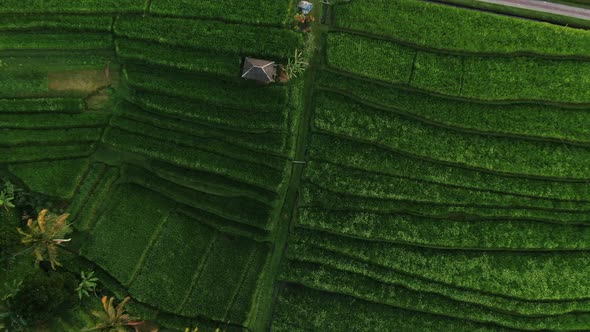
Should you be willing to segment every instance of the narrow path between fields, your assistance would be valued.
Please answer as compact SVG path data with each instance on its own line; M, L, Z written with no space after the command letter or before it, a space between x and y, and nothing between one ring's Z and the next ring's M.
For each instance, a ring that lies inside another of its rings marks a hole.
M548 13L565 16L588 20L590 20L590 9L583 8L537 0L477 0L483 2L514 7Z
M302 117L295 134L296 143L288 185L278 217L278 226L271 241L275 246L274 252L271 258L270 268L267 273L272 276L270 286L266 286L270 290L270 294L260 294L267 297L259 297L259 301L263 302L254 314L256 318L250 325L253 331L270 331L272 327L274 308L280 289L279 269L286 251L288 238L297 217L298 200L300 194L299 190L305 164L306 156L308 137L311 130L313 107L312 97L314 89L313 85L316 71L319 67L323 49L322 38L323 34L327 33L327 27L321 27L319 20L313 23L312 34L314 34L314 44L316 48L309 62L309 67L300 79L304 80L303 98L304 102L303 113L298 115ZM320 17L321 5L315 5L311 13L316 17Z

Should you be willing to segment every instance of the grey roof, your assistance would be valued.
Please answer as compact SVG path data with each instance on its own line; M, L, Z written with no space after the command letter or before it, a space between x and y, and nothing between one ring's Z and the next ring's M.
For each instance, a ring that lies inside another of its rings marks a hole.
M273 61L264 60L246 57L244 63L242 74L242 78L252 79L264 82L273 82L276 73L275 62Z

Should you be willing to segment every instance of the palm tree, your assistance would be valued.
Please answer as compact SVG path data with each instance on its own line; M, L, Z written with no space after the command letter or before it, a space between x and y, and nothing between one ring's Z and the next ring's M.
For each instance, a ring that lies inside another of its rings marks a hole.
M104 295L101 300L104 311L92 311L92 314L97 317L100 321L95 327L84 330L87 331L92 331L96 330L103 331L124 332L128 331L128 328L132 328L136 331L141 331L140 328L145 323L142 321L136 321L136 319L127 314L124 307L130 301L130 297L127 297L115 307L113 303L116 298L112 297L109 299ZM158 331L157 327L153 327L149 326L149 331L154 332Z
M62 266L57 259L58 255L57 249L62 243L70 241L72 238L63 238L71 232L71 225L66 223L69 214L63 214L59 216L48 213L48 209L43 209L39 214L36 221L29 219L27 225L30 232L28 233L17 227L17 231L23 236L21 243L31 246L37 264L42 261L49 261L53 270L57 266Z

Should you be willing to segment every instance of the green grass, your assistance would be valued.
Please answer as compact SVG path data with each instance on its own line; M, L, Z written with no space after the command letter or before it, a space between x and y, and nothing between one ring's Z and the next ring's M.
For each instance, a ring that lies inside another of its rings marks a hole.
M232 197L248 197L271 206L276 203L277 197L276 193L258 188L221 176L205 172L176 167L170 164L164 163L151 163L149 169L161 178L171 182L185 187L210 193L216 195L224 195Z
M2 22L0 22L0 31L21 31L44 30L42 31L57 30L88 31L99 31L110 32L112 23L112 17L104 15L100 16L96 15L86 15L82 16L74 15L34 15L30 16L17 15L13 16L4 16Z
M402 151L457 165L500 172L542 177L587 179L590 175L590 167L587 162L589 150L576 147L569 147L555 143L549 143L484 136L465 133L438 127L391 113L343 100L322 98L317 101L314 126L318 129L357 139L361 142L370 142L382 147L389 148L395 151Z
M109 272L114 278L125 285L130 279L139 260L143 253L150 245L150 238L158 228L166 219L173 205L161 196L141 187L130 185L124 185L116 189L108 199L113 203L98 220L92 231L92 237L82 246L81 253Z
M248 266L244 269L244 273L240 281L240 287L235 289L231 299L232 306L227 308L224 316L226 321L240 321L246 317L244 325L251 326L251 322L257 319L254 309L259 305L258 301L260 301L262 291L261 288L265 286L263 278L268 278L269 273L267 269L272 264L271 257L273 246L267 243L257 243L254 250L249 258Z
M525 20L520 20L493 14L418 1L404 0L393 2L385 0L370 0L337 5L335 11L337 27L367 32L418 45L422 47L460 52L478 52L498 54L523 53L531 53L560 56L582 56L587 57L590 52L590 46L585 41L590 36L587 31L566 28L548 24Z
M415 49L390 42L386 40L371 39L342 33L329 33L327 43L327 62L330 67L375 79L385 80L392 83L407 84L411 81L413 61L418 51Z
M516 316L510 313L500 313L489 309L459 301L451 300L443 296L409 290L404 287L379 282L373 279L356 274L341 271L322 266L298 263L289 263L287 272L282 274L284 280L304 285L310 288L350 296L367 301L391 306L391 310L402 308L424 313L437 314L447 317L462 319L466 322L473 322L488 323L511 328L532 330L551 329L583 329L589 323L590 315L574 313L550 317L528 317Z
M298 225L309 228L345 236L370 240L412 244L420 246L435 247L447 247L473 249L587 249L588 245L585 226L557 224L523 220L464 220L438 219L399 213L384 214L362 211L331 211L320 208L301 208L299 212Z
M0 99L0 113L40 113L51 112L78 113L82 111L83 107L83 102L81 99L67 98L33 98L31 99Z
M98 50L68 50L53 49L49 50L19 50L7 51L7 55L0 57L1 67L9 73L28 72L26 71L49 72L68 71L90 69L104 69L106 63L111 62L113 57L113 53L110 49Z
M189 296L180 309L183 314L189 316L205 316L220 321L230 321L236 323L241 323L245 322L252 299L252 295L257 286L261 268L269 249L267 245L257 243L251 240L244 238L221 234L212 240L209 256L202 266L196 283ZM207 307L201 304L207 302ZM231 266L231 273L227 270ZM248 303L241 303L244 299ZM243 296L250 293L250 296Z
M105 113L91 113L91 112L76 114L61 113L54 112L40 113L35 113L23 115L24 112L6 113L0 112L0 127L4 128L35 129L76 128L103 127L108 123L109 114Z
M309 98L306 92L305 80L299 79L293 83L289 91L287 110L288 115L284 123L288 130L286 134L286 146L290 158L295 159L297 152L298 136L300 128L308 124L304 122L305 108L306 106L305 101Z
M119 123L124 129L125 123L133 124L132 120L141 123L137 127L143 127L147 125L154 126L163 129L172 130L176 133L183 133L191 137L195 137L220 140L234 145L263 152L268 152L276 154L285 154L286 135L279 131L265 131L258 133L245 132L237 130L229 130L197 123L183 121L172 118L159 115L155 113L146 112L135 106L129 105L125 105L125 110L122 117L118 117L113 121ZM191 138L187 138L185 142L190 142Z
M199 18L251 24L264 24L280 26L285 25L291 21L289 14L291 14L295 5L293 1L259 0L248 2L237 2L233 0L223 0L212 2L197 2L189 0L153 0L150 13L187 17L192 17Z
M235 159L198 149L189 147L181 146L168 142L151 138L146 136L129 133L115 128L110 128L105 135L104 141L115 148L137 153L158 160L167 162L179 166L196 170L205 171L224 176L269 190L273 191L277 191L281 180L281 173L264 166L243 161L239 161Z
M129 291L137 300L155 305L171 313L177 313L178 305L185 295L191 282L192 274L198 270L199 262L207 255L206 250L212 237L216 237L216 231L186 217L171 214L159 237L152 246L138 276L130 286Z
M5 0L0 11L1 14L10 14L14 13L23 14L29 14L39 13L43 14L52 13L77 13L81 14L102 13L140 12L143 11L145 2L142 0L55 0L33 1Z
M0 171L40 192L60 191L68 199L77 236L69 247L87 257L85 269L95 264L104 286L121 298L128 293L134 298L134 314L158 320L163 329L198 325L200 329L299 331L440 331L583 330L589 325L590 297L587 285L590 213L588 105L590 101L587 32L409 0L352 2L335 6L336 28L314 26L317 44L328 39L327 57L315 59L305 77L286 84L260 85L238 78L243 57L252 56L284 63L306 36L289 28L296 6L294 0L145 1L47 0L27 6L8 0L0 9L0 49L5 53L0 58ZM43 98L60 93L48 91L46 72L81 69L102 69L115 55L122 76L109 107L101 112L88 112L82 99ZM305 160L306 165L291 165L290 159ZM274 311L273 327L265 326Z
M542 100L563 103L590 103L590 97L590 62L581 62L570 60L538 60L532 61L528 58L519 57L510 59L506 58L495 59L491 61L486 58L466 58L464 71L462 96L492 100L507 99L527 99ZM417 78L420 73L416 73Z
M55 161L21 164L9 166L9 170L28 186L30 190L47 195L58 197L65 199L71 199L78 184L81 180L90 162L86 157L81 159L71 159Z
M257 110L276 110L285 106L287 95L287 88L277 85L271 85L262 87L253 83L233 80L225 80L209 76L204 76L159 70L150 69L134 66L126 66L125 73L128 83L133 87L152 92L184 98L190 98L223 107Z
M590 114L586 111L535 104L513 104L501 105L478 103L439 97L424 93L384 86L376 83L364 80L356 80L331 71L320 71L315 84L324 89L345 95L366 103L388 109L394 112L400 113L460 129L470 130L497 135L514 135L530 137L557 139L563 142L581 142L585 143L590 141L590 133L586 124L590 119ZM321 92L331 99L335 94Z
M89 166L85 175L83 179L79 182L77 192L76 190L75 196L73 196L68 207L68 211L71 215L71 219L74 220L91 195L97 184L101 179L104 174L107 170L107 168L105 164L94 162L92 162Z
M117 55L126 62L136 62L153 65L172 67L176 69L194 72L198 72L227 77L234 77L240 73L240 59L233 56L224 56L219 54L192 50L138 40L130 39L116 39L116 45Z
M233 196L223 193L213 194L205 191L188 188L184 186L172 183L158 177L151 173L135 167L125 168L125 176L126 180L140 185L163 195L178 203L187 205L219 216L225 219L265 229L268 228L270 219L269 206L254 200L247 197Z
M103 33L42 33L17 32L13 33L4 33L0 34L0 50L4 51L7 50L86 50L107 49L112 47L111 34Z
M251 109L243 109L229 108L235 105L235 107L244 107L235 101L230 107L225 107L196 100L189 100L177 97L169 96L146 91L138 91L130 98L132 102L142 107L143 109L152 113L164 115L176 118L183 121L209 124L215 126L226 127L233 130L254 131L262 131L282 129L282 125L285 116L282 110L277 109L268 111L260 110L258 106ZM202 98L211 98L209 95Z
M315 247L344 255L373 264L409 274L413 276L459 288L533 301L556 300L582 300L588 297L584 285L588 270L586 252L513 252L509 255L501 251L484 251L440 250L399 245L390 243L374 242L345 238L309 230L300 230L291 238L293 242L289 247L294 256L304 257L306 248Z
M257 241L269 241L269 235L272 234L272 229L265 229L249 225L245 223L236 222L206 211L192 207L183 205L179 208L178 212L198 222L224 233L231 234L238 236L242 236Z
M398 85L407 85L420 89L447 95L495 101L500 100L535 100L558 103L590 103L590 95L588 88L590 84L590 62L586 61L544 59L528 57L485 57L449 55L420 51L388 41L332 32L328 37L328 63L330 67L374 79Z
M285 59L292 54L293 50L302 46L302 36L294 31L270 27L260 27L211 21L182 19L178 18L144 17L122 17L115 23L115 32L117 36L137 39L175 46L184 46L222 54L235 55L237 59L244 56L269 57L273 60Z
M365 198L371 198L384 201L389 200L399 200L446 205L481 206L512 208L557 210L575 213L590 212L590 203L576 203L517 196L501 193L492 193L486 190L475 190L458 186L452 186L407 178L407 176L394 176L371 173L346 167L325 163L312 161L308 163L305 172L306 180L333 192Z
M102 128L72 128L68 129L47 129L43 130L35 129L2 129L3 139L0 143L0 146L31 145L38 145L42 146L48 144L78 143L83 142L94 142L100 139L102 132Z
M98 170L99 174L91 174L88 178L84 180L87 184L81 185L81 189L85 195L82 199L81 206L73 207L75 226L79 231L86 231L92 228L96 223L106 205L107 202L115 190L114 184L118 180L120 171L118 167L105 167L101 165ZM98 178L95 182L96 175Z
M418 330L423 331L492 332L502 332L510 330L501 327L475 323L453 318L396 308L361 300L353 297L304 288L298 285L287 285L281 292L277 301L272 327L273 331L287 332L320 331L360 331L364 330L379 331L386 331L394 327L399 331L409 332Z
M525 207L478 205L467 205L459 203L451 204L447 203L421 202L416 200L398 199L382 199L335 192L327 188L306 182L301 186L302 198L301 202L302 206L315 206L322 207L328 210L352 210L372 212L381 214L396 213L408 213L421 216L437 218L449 218L457 220L486 220L490 219L507 220L527 220L571 224L590 225L590 217L588 212L573 211L575 212L543 209L533 209Z
M0 77L0 98L9 98L44 94L48 92L48 83L47 74L39 71L32 71L28 72L10 72Z
M319 134L314 134L310 146L310 154L314 160L325 161L339 165L343 165L372 173L400 176L438 183L510 194L561 200L580 201L589 201L585 198L590 196L590 188L583 182L564 182L550 181L546 179L533 179L522 177L511 177L455 167L431 161L417 156L398 153L369 144L359 142L352 140Z
M185 134L148 125L120 117L111 120L112 127L124 130L128 132L149 137L166 142L189 148L201 149L208 152L219 154L226 157L235 159L238 163L242 161L249 162L262 165L275 170L281 170L284 166L285 160L279 157L249 150L213 138L194 136L188 136Z
M87 143L73 143L68 145L48 146L20 146L16 149L15 147L0 147L0 163L15 163L63 159L68 158L85 157L90 155L94 145Z
M441 283L433 282L424 278L417 278L416 276L373 264L331 251L324 250L317 247L308 246L304 249L299 247L296 252L287 252L289 261L315 264L346 272L350 272L365 276L381 282L393 285L399 285L411 290L442 295L448 298L489 308L498 312L504 312L527 316L548 316L579 312L588 312L590 305L589 300L561 301L530 301L518 299L465 289L461 289Z
M432 53L418 51L413 66L413 75L410 81L408 82L411 86L438 93L453 96L459 96L463 95L463 86L466 85L464 77L466 69L464 69L465 63L469 58L457 56ZM478 84L485 85L483 78ZM493 58L484 58L489 61ZM520 73L516 72L515 76Z
M265 154L259 150L269 150L268 143L261 141L257 141L254 148L259 151L245 149L239 145L246 145L243 143L233 144L230 139L222 139L205 135L196 131L188 132L186 129L182 131L177 128L165 128L156 121L152 121L148 122L143 119L139 121L118 116L111 119L110 123L112 127L120 128L133 133L145 135L153 138L176 143L178 145L197 148L216 153L237 159L261 164L275 169L280 170L284 167L285 158ZM131 114L138 111L120 103L117 108L125 114Z

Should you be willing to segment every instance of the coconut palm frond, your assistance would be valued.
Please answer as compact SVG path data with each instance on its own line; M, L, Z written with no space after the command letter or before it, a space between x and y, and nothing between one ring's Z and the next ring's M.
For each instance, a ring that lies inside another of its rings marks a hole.
M64 237L72 231L71 225L66 223L69 214L55 215L51 214L46 208L39 213L37 220L29 219L27 223L28 232L17 227L17 231L22 235L21 242L26 245L30 246L34 248L33 253L37 265L42 261L49 261L53 270L57 266L62 266L58 259L58 252L57 247L63 243L72 240Z
M92 314L99 319L99 323L95 326L85 330L88 331L96 330L107 331L127 331L127 328L132 327L137 331L140 331L139 327L146 325L144 321L140 321L126 313L125 306L132 299L128 296L115 307L114 305L115 297L108 298L107 296L102 296L101 301L103 308L103 312L92 311ZM150 326L150 331L157 332L157 327Z

